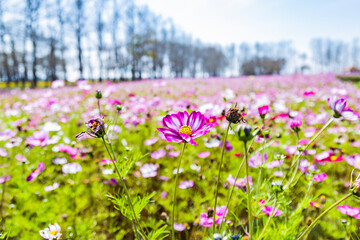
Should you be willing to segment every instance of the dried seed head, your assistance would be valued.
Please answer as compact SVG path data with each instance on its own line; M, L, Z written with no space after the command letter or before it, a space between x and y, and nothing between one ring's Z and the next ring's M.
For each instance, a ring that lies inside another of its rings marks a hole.
M245 109L240 110L237 108L230 108L225 114L226 119L230 122L236 124L246 121L244 119L245 113Z

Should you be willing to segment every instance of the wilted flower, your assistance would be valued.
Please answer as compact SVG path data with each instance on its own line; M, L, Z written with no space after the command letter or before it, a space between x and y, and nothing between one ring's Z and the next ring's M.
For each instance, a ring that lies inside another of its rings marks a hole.
M61 235L61 230L60 226L56 223L53 225L49 224L49 227L39 231L41 237L43 237L45 239L51 240L56 239L60 239L62 234Z
M44 163L40 162L38 165L38 166L35 170L30 173L30 174L26 179L26 181L31 181L37 177L45 168L45 167Z
M360 179L357 179L353 182L352 183L350 187L350 192L352 192L352 194L358 198L360 198Z
M206 134L210 131L214 124L209 123L205 125L206 121L205 116L199 112L193 112L189 115L186 111L184 112L180 112L176 114L168 115L163 118L163 125L167 128L157 128L164 136L167 141L180 143L185 141L193 145L197 145L193 139L197 138Z
M346 99L342 98L332 97L330 98L328 98L328 103L330 107L334 112L334 117L337 118L343 117L347 120L354 121L359 119L358 114L357 114L349 108L346 108Z
M245 114L246 116L245 109L240 110L237 108L230 108L225 114L226 119L231 123L237 124L241 122L245 122L244 118Z
M92 119L85 123L88 128L87 130L76 135L77 140L78 139L82 137L86 134L87 134L92 137L96 138L100 138L104 136L105 134L105 130L104 119L101 117L96 118Z

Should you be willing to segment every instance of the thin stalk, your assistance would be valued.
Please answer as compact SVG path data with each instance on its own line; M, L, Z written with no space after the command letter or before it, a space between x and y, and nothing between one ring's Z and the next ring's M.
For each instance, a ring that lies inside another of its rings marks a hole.
M247 143L248 142L244 141L244 146L245 158L246 166L245 164L246 170L246 186L248 202L248 212L249 230L249 240L253 239L252 238L253 228L252 213L251 198L251 194L249 182L249 172L248 159L248 155L247 146L246 148Z
M285 185L284 189L290 187L295 178L296 174L298 170L298 168L300 161L299 161L302 154L307 148L313 144L313 143L327 127L333 122L334 118L332 116L328 121L321 129L310 141L305 147L302 151L300 151L295 160L292 164L291 166L292 168L295 164L296 166L296 167L293 171L292 177L291 178L289 182Z
M270 222L274 215L276 210L277 198L277 194L275 194L275 199L272 211L260 235L258 238L258 240L261 240Z
M298 240L302 239L317 223L325 214L342 202L348 198L352 196L352 193L349 193L334 203L322 213L308 226L305 230L297 239Z
M6 181L3 183L2 196L0 210L1 217L1 221L4 221L3 216L3 207L5 194L6 186Z
M113 157L111 154L108 147L107 148L107 144L103 136L102 138L103 142L113 164L114 165L118 176L122 181L121 181L125 190L125 192L127 196L128 203L133 214L133 223L134 229L138 239L140 240L141 239L137 230L137 228L136 224L138 223L135 211L134 210L130 197L125 181L121 176L120 172L116 163L116 157L115 155L111 144L109 144L111 150L113 154ZM146 236L145 233L144 236Z
M239 166L237 173L235 177L234 184L233 184L230 192L228 198L225 210L224 212L226 212L228 208L233 192L235 188L236 182L238 178L238 176L243 166L245 161L245 157L244 157L240 165ZM220 232L222 229L223 222L227 221L226 220L226 216L225 214L223 221L221 221L220 228Z
M245 162L245 153L243 159L243 160L240 165L239 168L235 177L234 184L233 183L232 188L228 197L227 203L225 211L226 212L227 208L228 210L229 205L233 192L234 191L236 182L238 178L238 176ZM223 222L226 222L226 219L227 215L225 216L224 217L223 221L221 221L220 228L220 232L222 229ZM248 149L247 147L247 151L249 151L253 143L254 139L255 138L253 138L250 143ZM234 225L235 227L235 224Z
M100 104L100 100L99 98L97 102L99 113L100 118L101 116L101 111Z
M176 197L177 187L178 180L179 170L183 156L186 145L186 142L184 142L180 157L177 168L177 174L176 172L175 182L173 198L172 216L171 223L172 235L172 239L175 240L175 232L174 227L175 213Z
M221 171L223 160L224 153L225 147L226 142L228 134L231 124L231 122L229 122L227 128L225 135L225 137L223 143L221 152L221 156L220 161L218 174L216 186L215 199L214 207L213 218L213 233L215 233L215 229L216 211L217 202L218 192L218 188L220 179Z

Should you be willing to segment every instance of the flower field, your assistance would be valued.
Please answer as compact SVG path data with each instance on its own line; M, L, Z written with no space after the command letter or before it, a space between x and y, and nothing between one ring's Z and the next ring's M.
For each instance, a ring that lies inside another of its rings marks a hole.
M55 81L50 89L0 91L0 188L1 206L0 239L230 239L359 239L360 215L360 181L358 177L360 166L360 126L358 122L360 107L360 90L351 83L338 81L333 74L323 75L295 75L229 78L149 80L117 83L91 84L83 80L74 86L63 86L63 82Z

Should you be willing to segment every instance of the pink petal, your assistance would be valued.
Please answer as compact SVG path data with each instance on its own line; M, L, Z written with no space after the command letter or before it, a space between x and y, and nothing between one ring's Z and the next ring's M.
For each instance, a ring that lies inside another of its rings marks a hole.
M177 133L170 129L164 128L157 128L164 136L167 141L180 143L184 141L183 140L178 133Z
M208 123L207 125L193 133L193 134L190 136L194 139L198 137L202 136L210 132L212 128L215 125L212 123Z
M184 133L180 133L180 136L187 142L193 145L197 145L196 141L195 143L193 139L193 138Z

